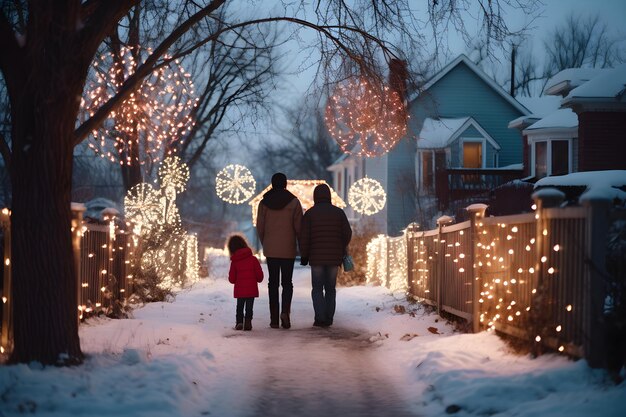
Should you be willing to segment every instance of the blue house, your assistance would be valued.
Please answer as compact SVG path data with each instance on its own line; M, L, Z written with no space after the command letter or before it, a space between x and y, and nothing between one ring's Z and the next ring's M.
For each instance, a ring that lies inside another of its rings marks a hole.
M456 206L485 197L491 189L511 179L522 177L523 146L519 134L508 127L509 121L530 114L529 110L507 93L464 55L460 55L429 80L423 87L408 98L408 106L410 117L407 135L387 155L371 158L353 155L344 155L328 168L333 174L333 185L338 194L346 201L350 185L365 176L378 180L387 192L387 206L372 218L381 234L398 235L410 222L416 222L425 227L431 225L434 219L444 212L454 213ZM356 222L363 218L349 206L346 210L349 218Z

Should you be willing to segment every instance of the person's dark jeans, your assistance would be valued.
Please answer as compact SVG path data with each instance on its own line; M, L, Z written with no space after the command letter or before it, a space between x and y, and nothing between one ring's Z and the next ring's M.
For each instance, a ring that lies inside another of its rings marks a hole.
M277 325L279 321L280 306L279 301L279 285L282 285L282 312L289 314L293 295L293 286L292 279L295 259L275 258L266 258L268 270L268 291L270 311L270 316L271 324Z
M252 321L253 315L253 308L255 297L251 297L249 298L237 298L236 317L236 324L244 323L244 308L245 310L245 318Z
M336 282L339 267L328 265L311 265L312 289L311 293L315 315L314 322L325 325L332 325L336 306Z

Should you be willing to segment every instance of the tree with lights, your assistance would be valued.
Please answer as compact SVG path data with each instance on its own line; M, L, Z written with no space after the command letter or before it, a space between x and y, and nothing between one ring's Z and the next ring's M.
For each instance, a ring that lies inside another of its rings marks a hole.
M258 8L257 18L245 20L228 19L224 26L188 35L218 15L226 6L226 0L181 0L171 20L177 23L159 35L151 54L142 58L135 71L95 113L77 126L81 98L89 70L103 42L135 5L145 4L138 0L60 0L53 2L19 0L2 3L0 10L0 70L8 92L11 124L10 135L0 137L0 151L11 176L12 196L11 220L13 285L9 300L13 313L13 348L9 361L64 365L81 363L83 359L78 333L77 306L77 273L73 257L70 207L73 149L108 118L137 90L145 78L180 55L192 54L200 47L227 32L243 34L243 28L282 23L315 31L319 36L314 45L321 51L320 74L338 76L370 74L373 81L381 73L380 58L388 60L401 54L386 38L401 39L409 43L402 50L421 52L422 40L414 27L417 17L412 15L410 1L355 1L350 7L344 1L332 0L317 3L311 20L306 20L305 1L290 14L274 15ZM509 4L506 0L479 0L481 7L479 17L485 36L500 41L508 32L503 16L502 3ZM430 24L436 32L441 23L462 22L467 4L451 0L440 0L426 3ZM523 7L535 4L534 0L515 2Z

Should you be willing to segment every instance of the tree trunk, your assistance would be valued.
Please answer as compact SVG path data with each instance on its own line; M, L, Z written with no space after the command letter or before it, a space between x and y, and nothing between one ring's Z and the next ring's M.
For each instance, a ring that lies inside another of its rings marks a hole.
M9 362L27 363L32 361L60 365L80 363L83 359L78 334L77 301L77 276L72 247L71 216L71 184L74 123L78 110L76 97L80 97L82 86L80 77L67 76L49 79L45 76L28 84L13 112L13 136L14 140L12 169L13 203L11 220L13 277L12 296L14 328L14 348Z

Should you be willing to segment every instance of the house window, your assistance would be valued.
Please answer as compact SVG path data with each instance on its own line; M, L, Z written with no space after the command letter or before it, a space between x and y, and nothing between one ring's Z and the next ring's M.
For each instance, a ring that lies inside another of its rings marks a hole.
M463 142L463 168L482 168L483 164L482 147L482 142Z
M548 140L544 141L538 141L534 142L534 177L541 178L551 175L563 175L571 172L571 140Z
M338 192L340 196L342 192L342 172L340 171L338 172L337 173L337 192Z
M547 158L547 142L537 142L535 145L535 177L542 178L548 175Z
M422 152L421 170L422 186L425 191L432 191L434 188L434 176L433 157L433 153L430 151L426 152Z
M552 164L551 169L551 175L563 175L569 173L569 141L565 140L558 140L556 141L551 141L552 145L551 160Z

